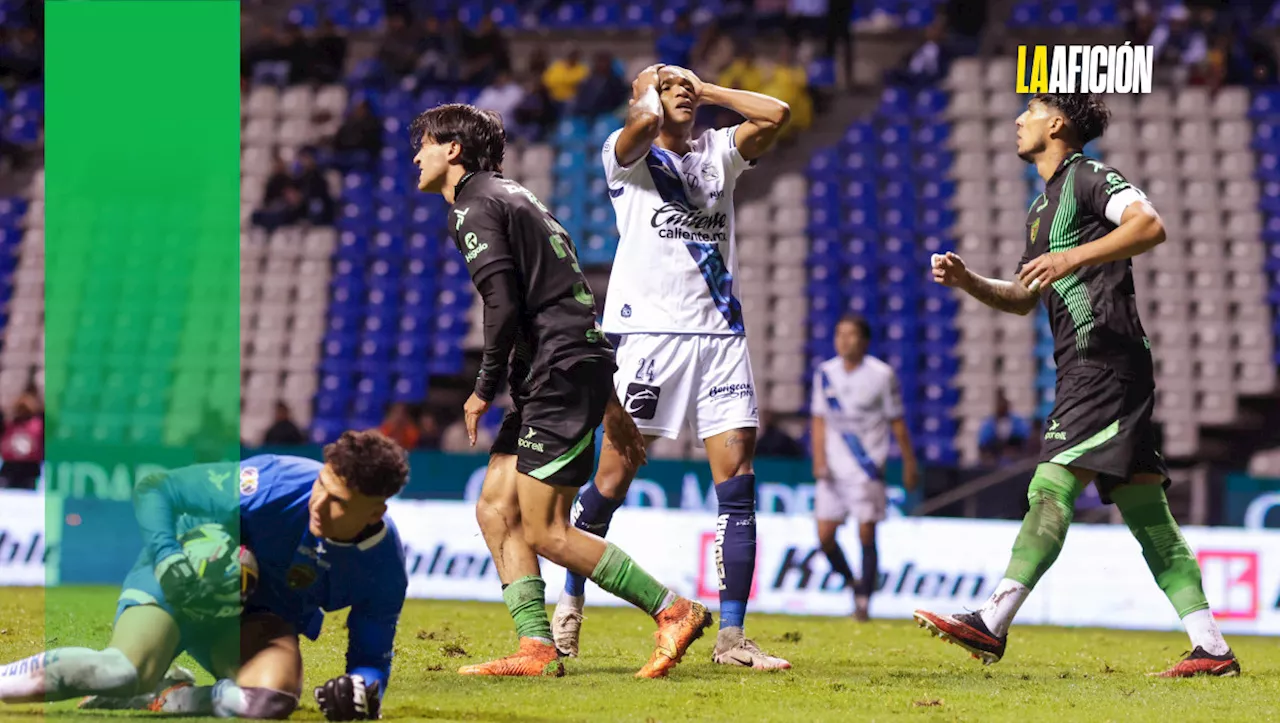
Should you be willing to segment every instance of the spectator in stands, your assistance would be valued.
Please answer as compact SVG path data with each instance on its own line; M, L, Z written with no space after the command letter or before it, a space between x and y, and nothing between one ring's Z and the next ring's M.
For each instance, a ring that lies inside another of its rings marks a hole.
M1219 62L1223 65L1224 82L1228 84L1252 86L1271 86L1277 82L1277 59L1265 36L1245 32L1238 36L1228 33L1221 33L1215 43L1215 49L1220 55ZM1210 63L1215 62L1214 51L1210 51Z
M18 28L10 34L8 30L0 31L5 33L0 40L0 81L8 81L20 84L39 82L43 76L44 51L41 35L29 27Z
M394 402L388 407L384 420L378 430L407 450L416 448L420 435L419 425L410 413L408 405L403 402Z
M328 183L324 177L322 170L318 167L313 150L309 148L302 148L298 156L299 168L295 183L301 194L306 219L313 225L333 225L335 216L335 202L331 194Z
M461 83L468 86L483 86L491 83L499 72L511 69L510 53L508 41L496 26L490 15L485 14L480 21L476 33L464 35L461 48L463 59Z
M420 41L406 16L399 14L395 14L387 16L387 29L380 39L377 57L387 71L397 78L409 74L417 67L420 54Z
M313 75L317 82L326 84L338 82L342 77L345 66L348 46L346 38L340 34L331 19L326 17L321 22L312 43Z
M939 18L926 29L924 42L898 67L886 72L886 82L911 87L923 87L935 83L946 75L949 65L949 55L943 44L945 36L945 20Z
M265 446L288 446L301 445L306 442L306 438L299 426L293 420L289 406L284 401L277 401L275 408L275 420L265 433L262 443Z
M302 31L297 25L287 24L281 37L281 48L282 60L288 64L287 81L292 84L314 82L316 78L314 73L315 59L312 46L307 40Z
M460 24L454 18L447 30L435 16L428 16L423 23L421 35L418 42L417 78L420 84L427 85L452 84L456 79L461 52Z
M759 413L759 428L756 446L757 457L804 458L808 456L804 447L796 440L776 425L776 417L771 411L761 409Z
M593 117L615 111L626 102L630 94L630 88L616 72L614 58L607 52L599 51L593 57L591 74L579 85L576 95L570 104L569 112L574 115Z
M787 11L789 4L788 0L754 0L752 10L754 31L757 36L775 35L780 31L791 32Z
M36 391L29 389L16 400L12 415L0 437L0 456L4 463L0 470L0 488L35 489L44 455L44 431L43 406Z
M680 14L668 32L657 33L657 39L655 45L655 52L659 63L667 65L675 65L687 68L692 68L692 52L698 41L698 37L693 27L689 14L685 12Z
M556 103L567 104L575 97L579 86L585 79L589 73L589 69L581 60L581 52L576 48L572 48L566 57L559 58L550 64L542 76L542 81L552 101Z
M791 121L784 133L783 138L790 138L796 133L808 129L813 120L813 103L809 92L806 67L796 60L794 49L791 45L785 44L780 48L776 63L766 75L760 92L786 102L791 107Z
M285 54L274 27L268 24L259 26L257 39L246 46L242 51L241 60L241 75L260 80L281 84L287 79L288 69L280 65L285 59Z
M474 101L475 106L482 109L496 111L503 119L504 125L514 123L516 111L524 99L526 91L515 79L509 70L503 70L498 73L493 83L485 88Z
M303 216L304 210L303 198L294 179L289 173L284 161L277 153L272 161L272 168L265 185L262 204L252 215L252 223L270 231L295 222Z
M443 439L443 433L437 413L432 408L424 408L419 415L419 434L418 449L439 450Z
M949 34L947 48L953 56L964 56L973 55L978 52L982 33L987 19L987 0L947 0L943 13Z
M718 84L725 87L756 92L760 92L763 85L763 78L755 56L754 50L747 44L741 44L736 49L734 59L719 75Z
M1190 12L1183 4L1173 4L1166 8L1163 17L1152 33L1148 41L1153 48L1153 56L1157 67L1173 69L1173 77L1176 83L1184 83L1192 69L1205 61L1208 51L1208 44L1205 32L1200 28L1192 26Z
M1030 427L1025 419L1012 413L1003 389L998 389L996 398L994 415L983 421L979 431L978 441L980 454L983 463L993 465L1011 459L1015 459L1028 450L1028 444L1031 438Z
M524 92L523 99L514 111L515 123L513 135L537 142L543 139L556 121L557 114L555 105L541 79L541 75L535 75L524 80Z
M337 153L347 155L365 153L369 159L376 157L382 146L381 124L367 100L360 100L355 106L350 114L341 124L333 139L333 148ZM340 159L340 164L346 164L350 161Z

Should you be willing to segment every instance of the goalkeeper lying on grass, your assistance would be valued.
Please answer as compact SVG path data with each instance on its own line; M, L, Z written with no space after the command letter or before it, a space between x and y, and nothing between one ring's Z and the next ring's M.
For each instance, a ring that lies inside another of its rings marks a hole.
M51 702L89 695L80 707L104 709L147 709L160 712L268 719L286 719L298 706L304 676L298 636L318 637L325 612L350 608L347 671L314 691L319 705L329 720L377 719L390 670L392 644L407 585L402 548L395 526L385 516L387 499L401 491L409 474L404 452L378 432L348 432L324 450L325 463L299 457L264 455L240 462L191 466L145 480L135 489L135 508L146 546L123 584L111 640L104 650L75 647L58 648L0 668L0 700L8 703ZM242 607L240 574L200 574L178 540L190 531L211 524L221 525L230 536L226 557L237 555L236 537L257 556L261 580ZM185 650L219 681L212 687L195 687L189 673L169 666Z

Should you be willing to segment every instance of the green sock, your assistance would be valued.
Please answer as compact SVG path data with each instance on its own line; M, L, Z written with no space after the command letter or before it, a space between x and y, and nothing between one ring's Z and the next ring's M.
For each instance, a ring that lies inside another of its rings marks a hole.
M589 578L602 589L640 608L651 615L655 615L670 605L675 598L668 588L660 583L632 561L626 553L612 543L606 543L606 550Z
M515 623L518 636L541 639L549 643L553 640L545 604L545 581L539 576L531 575L515 580L503 589L503 598Z
M1169 509L1165 493L1162 485L1144 485L1126 484L1115 489L1110 495L1133 534L1140 544L1146 561L1159 586L1173 605L1180 618L1197 611L1208 609L1209 605L1202 586L1201 573L1196 557L1183 536Z
M1032 588L1052 565L1061 551L1068 528L1073 518L1075 501L1084 489L1070 471L1059 465L1045 463L1038 466L1028 492L1030 510L1024 519L1014 545L1011 559L1004 576Z

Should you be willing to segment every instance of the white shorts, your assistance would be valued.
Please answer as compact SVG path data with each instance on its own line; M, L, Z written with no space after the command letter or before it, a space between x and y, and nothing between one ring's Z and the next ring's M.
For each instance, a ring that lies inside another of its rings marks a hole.
M879 481L869 480L856 481L844 480L818 480L815 485L814 509L816 520L842 522L851 517L858 523L875 523L886 520L887 496L885 484Z
M619 336L616 347L615 385L619 398L643 434L678 440L681 428L688 427L701 440L732 430L758 427L758 412L752 371L745 336L686 335L630 333Z

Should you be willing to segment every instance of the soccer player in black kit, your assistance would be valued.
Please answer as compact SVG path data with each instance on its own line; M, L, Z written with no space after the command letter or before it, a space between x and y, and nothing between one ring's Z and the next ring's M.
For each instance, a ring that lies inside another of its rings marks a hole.
M503 585L503 596L515 622L521 646L515 655L458 670L469 675L563 675L564 669L552 640L539 555L589 578L605 590L648 612L658 625L655 651L636 677L664 677L713 620L703 604L677 596L641 569L619 547L570 524L572 500L594 470L595 430L603 421L607 435L629 461L644 463L644 439L618 401L613 387L614 351L597 325L596 302L577 262L575 245L565 230L531 192L500 174L506 137L499 116L467 105L449 104L422 113L410 127L421 192L441 193L452 206L447 225L484 302L484 353L475 388L463 411L473 446L478 420L487 410L508 371L513 402L490 453L490 461L477 507L477 518Z
M1131 259L1165 241L1162 220L1143 194L1115 169L1082 154L1083 146L1104 133L1110 114L1099 96L1092 94L1042 94L1034 97L1016 121L1018 155L1035 165L1047 188L1028 208L1026 249L1013 281L990 280L968 270L957 254L934 255L932 272L935 282L961 289L995 309L1026 316L1044 299L1054 336L1057 373L1055 405L1046 424L1039 463L1029 489L1030 509L1018 534L1005 576L987 603L977 612L951 615L916 610L917 623L989 664L999 661L1005 652L1008 628L1026 596L1058 557L1073 515L1075 500L1092 481L1105 502L1116 504L1139 544L1153 576L1176 610L1191 638L1193 652L1161 675L1171 677L1238 675L1241 667L1221 635L1204 594L1198 562L1170 512L1164 490L1168 477L1152 421L1155 389L1152 355L1137 312Z

